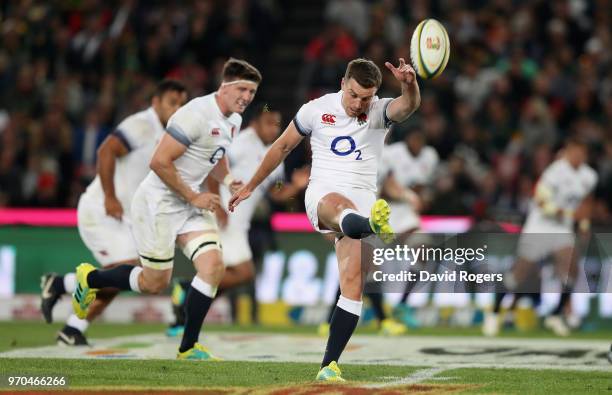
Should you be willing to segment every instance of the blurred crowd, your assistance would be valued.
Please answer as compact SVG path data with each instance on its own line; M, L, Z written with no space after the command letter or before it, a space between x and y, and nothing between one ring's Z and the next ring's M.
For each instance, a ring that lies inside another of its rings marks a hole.
M192 97L217 89L221 66L229 56L245 58L258 65L264 59L278 22L278 16L272 2L237 0L218 1L198 0L178 2L114 0L47 1L11 0L0 3L0 206L75 206L79 195L95 175L96 148L123 117L147 107L156 83L163 78L179 79L187 86Z
M609 26L612 10L606 0L515 1L403 0L331 0L324 3L322 29L304 48L304 61L291 94L298 104L323 93L337 91L348 60L361 55L378 63L384 75L380 96L397 96L400 88L383 63L409 57L411 34L420 20L434 16L446 26L451 40L451 57L446 71L436 80L420 82L423 103L415 116L392 129L391 140L402 140L407 130L418 127L425 133L427 142L437 150L441 160L433 182L434 200L430 208L432 214L470 215L476 207L485 207L495 218L519 221L525 214L535 181L555 156L565 137L576 132L590 142L590 164L599 172L596 219L612 223L612 38ZM283 22L279 7L291 7L291 2L268 0L197 0L176 2L154 1L108 1L94 0L37 2L11 0L0 4L0 206L75 206L79 194L95 174L96 148L122 117L147 106L154 83L165 76L183 80L193 96L216 89L219 68L228 56L243 57L261 67Z

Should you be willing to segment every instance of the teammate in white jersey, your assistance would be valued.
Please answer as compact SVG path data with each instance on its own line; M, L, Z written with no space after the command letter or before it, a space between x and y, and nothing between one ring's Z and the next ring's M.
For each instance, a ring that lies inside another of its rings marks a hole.
M544 325L558 335L567 336L570 332L562 317L562 311L569 300L577 272L577 259L576 236L574 232L575 221L579 220L579 230L588 232L590 217L591 194L597 183L597 173L586 164L588 151L585 142L575 138L569 138L561 157L546 168L536 186L534 198L519 241L518 250L518 259L510 272L505 274L504 283L507 290L514 291L527 282L535 263L552 255L557 278L562 282L562 292L558 305L551 315L545 318ZM483 326L483 333L488 336L496 336L500 328L499 312L504 293L497 293L493 312L486 314Z
M223 260L226 267L226 272L219 286L224 290L247 282L253 279L255 270L252 260L252 252L248 242L248 232L250 228L251 220L257 205L267 193L273 201L280 202L288 200L307 187L309 170L303 169L296 169L293 174L291 183L281 183L284 179L284 167L282 163L253 191L250 199L228 216L223 208L228 206L231 195L227 188L222 188L220 192L222 207L217 211L221 224L220 236L223 247ZM280 133L281 114L277 111L268 111L265 105L255 115L249 127L241 131L228 151L227 155L231 172L237 179L248 180L253 176L257 168L270 146Z
M392 230L388 223L389 205L383 200L376 200L376 186L377 170L388 128L392 122L402 121L412 114L420 104L420 94L414 70L401 59L397 68L389 63L385 64L402 85L402 95L394 99L380 99L375 96L382 80L381 72L373 62L363 59L355 59L349 63L339 92L322 96L302 106L293 120L281 136L271 147L252 179L230 200L229 210L233 211L240 202L248 198L259 185L305 137L309 137L312 150L312 165L310 181L305 198L307 214L313 227L321 233L334 233L338 235L335 247L338 259L340 282L342 292L330 325L330 333L321 370L317 376L318 380L343 381L337 362L356 326L362 309L363 273L361 262L361 238L375 233L388 242L392 237Z
M111 268L121 264L138 265L138 253L132 236L130 206L136 188L148 173L148 165L155 146L163 134L165 124L172 115L187 99L186 89L181 83L167 79L159 84L148 109L131 115L121 122L113 133L107 137L98 150L98 173L87 189L80 197L77 210L78 228L82 240L100 265ZM92 306L86 319L80 319L74 314L70 316L64 328L58 332L57 343L69 345L88 345L84 334L91 321L101 313L117 294L116 289L104 289L98 294L98 298ZM62 294L75 292L76 287L76 278L74 273L69 273L62 276L52 273L42 276L41 310L47 323L52 323L52 311Z
M439 162L439 157L434 147L426 145L424 131L415 125L406 135L404 140L385 146L383 153L383 195L391 199L390 204L391 210L390 223L400 240L407 242L416 238L412 234L420 228L420 212L424 210L431 198L430 187L434 180L434 174ZM405 291L393 311L394 316L406 325L412 328L420 327L420 324L416 318L413 310L406 303L411 292L419 282L407 282Z
M221 188L218 182L211 177L207 179L210 192L220 194L222 205L216 212L221 243L223 247L222 253L223 261L226 267L225 273L219 285L219 290L226 290L252 281L255 275L255 269L248 237L252 217L258 204L266 194L275 202L283 202L295 196L307 186L309 173L308 169L294 169L291 183L281 183L284 179L284 167L282 163L253 193L251 198L229 215L222 207L227 207L231 195L227 188ZM265 105L258 108L250 121L250 125L238 134L227 152L230 170L235 178L246 181L251 178L269 147L280 133L281 114L277 111L270 111ZM166 333L171 337L183 330L184 323L182 297L173 298L173 308L176 318L175 322ZM185 285L180 284L172 291L181 294Z
M391 210L390 223L397 234L407 233L417 230L420 226L420 220L419 213L422 202L427 200L424 196L428 187L432 184L434 174L439 162L438 154L433 147L425 145L425 137L420 129L416 128L410 131L403 141L397 142L386 146L383 151L383 164L386 175L382 191L391 198L390 204ZM400 188L394 187L392 180L396 181ZM414 196L411 191L416 192L418 196Z
M223 67L223 81L216 92L192 100L178 110L170 119L164 134L151 159L151 171L137 189L132 204L133 233L142 267L124 265L108 270L98 270L86 263L77 266L77 289L73 295L73 307L77 315L85 315L99 288L109 287L145 293L161 293L171 281L175 247L178 243L187 258L192 261L197 271L186 297L185 308L186 324L178 355L178 359L211 360L216 359L206 348L197 342L203 321L216 294L217 287L224 273L217 225L214 212L220 204L219 196L202 190L202 183L209 174L232 189L236 189L243 184L234 180L229 171L225 154L231 142L240 129L242 119L240 115L253 100L262 76L257 69L243 60L229 59Z

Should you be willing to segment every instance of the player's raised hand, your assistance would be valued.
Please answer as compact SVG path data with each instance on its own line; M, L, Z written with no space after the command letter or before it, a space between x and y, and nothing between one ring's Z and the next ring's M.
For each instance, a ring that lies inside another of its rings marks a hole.
M229 212L233 212L240 202L249 198L252 192L247 186L243 186L241 189L234 194L233 195L230 200L228 206Z
M215 212L214 211L221 206L220 199L219 195L207 192L204 192L197 195L189 203L195 207L206 210Z
M399 82L404 83L410 84L416 81L416 75L415 71L410 64L405 63L404 58L399 58L399 66L397 67L388 62L385 62L385 66L392 72L394 76Z
M105 207L106 215L114 218L120 221L122 220L123 213L123 209L121 204L116 197L105 197L104 203Z

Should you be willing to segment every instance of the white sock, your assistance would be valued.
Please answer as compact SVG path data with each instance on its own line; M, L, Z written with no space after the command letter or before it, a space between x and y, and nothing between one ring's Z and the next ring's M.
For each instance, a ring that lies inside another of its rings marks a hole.
M66 323L69 326L77 329L82 333L86 333L84 332L88 329L89 323L86 319L82 319L78 318L75 314L71 314Z
M76 288L76 274L74 273L66 273L63 278L63 282L66 293L71 294L75 292Z
M196 275L193 279L191 283L192 287L197 290L204 295L205 295L211 298L214 298L217 292L217 287L210 284L206 282L201 279Z
M337 305L339 307L346 311L359 317L361 314L363 302L361 301L357 301L346 298L344 296L340 295Z
M356 210L352 209L344 209L340 214L338 223L341 230L344 234L344 230L342 226L343 221L346 216L347 215L352 213L356 214L360 215L359 214Z
M140 273L144 270L139 266L135 266L130 273L129 280L130 288L134 291L138 293L141 293L141 291L138 284L138 280Z

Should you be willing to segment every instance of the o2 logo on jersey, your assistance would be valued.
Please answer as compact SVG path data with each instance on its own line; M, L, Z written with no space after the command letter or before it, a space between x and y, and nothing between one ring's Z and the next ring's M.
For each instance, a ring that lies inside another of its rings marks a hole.
M222 159L225 154L226 151L224 147L218 147L213 153L210 159L209 160L211 164L215 164L221 159Z
M328 125L335 125L336 120L335 119L336 116L332 114L323 114L321 117L322 123Z
M355 160L362 160L361 154L361 150L356 149L356 143L354 139L350 136L338 136L332 141L330 149L335 155L342 156L347 156L353 153L357 153L356 154Z

